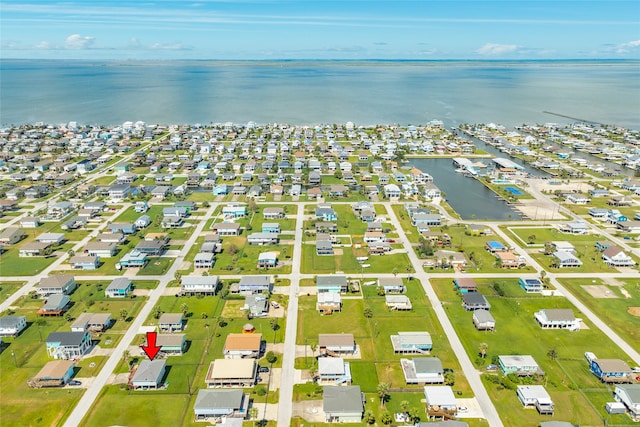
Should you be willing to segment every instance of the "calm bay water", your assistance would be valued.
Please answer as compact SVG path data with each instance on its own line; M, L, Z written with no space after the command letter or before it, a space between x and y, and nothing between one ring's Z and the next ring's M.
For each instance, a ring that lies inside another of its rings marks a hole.
M414 166L433 176L434 182L446 195L446 200L450 205L463 219L494 220L508 220L521 218L520 212L510 207L503 199L497 198L495 194L480 182L470 177L465 177L462 173L457 173L451 159L415 158L409 160L409 165Z
M476 62L432 61L428 62L388 61L347 62L341 61L211 62L204 61L140 62L110 62L2 60L0 64L0 123L6 124L41 121L55 123L74 120L83 123L119 124L127 120L160 123L256 122L260 124L279 122L297 124L342 123L349 121L364 125L383 123L422 124L432 119L442 119L449 126L464 123L494 122L510 126L526 123L563 122L568 120L543 113L545 110L583 119L640 129L640 61L564 61Z

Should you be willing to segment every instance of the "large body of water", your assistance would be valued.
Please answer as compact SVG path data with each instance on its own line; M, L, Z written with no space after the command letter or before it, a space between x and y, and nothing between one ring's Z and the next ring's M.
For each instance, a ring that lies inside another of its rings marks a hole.
M365 61L361 62L325 61L225 62L221 61L115 62L1 60L0 65L0 125L42 121L53 124L71 121L111 125L140 120L150 123L201 123L236 122L309 124L354 122L360 126L385 123L422 124L434 119L444 120L447 125L496 122L510 127L524 123L566 122L566 119L543 113L549 111L587 120L640 128L640 61L426 61Z

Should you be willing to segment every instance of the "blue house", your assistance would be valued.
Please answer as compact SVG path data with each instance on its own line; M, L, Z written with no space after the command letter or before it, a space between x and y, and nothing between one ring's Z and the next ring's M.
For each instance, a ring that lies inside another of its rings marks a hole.
M347 280L346 276L328 275L330 276L317 276L316 279L317 292L322 293L326 292L337 293L348 292L348 287Z
M591 361L590 369L603 383L626 383L624 382L632 383L633 381L631 368L629 367L627 363L619 359L595 359Z
M119 263L121 267L127 268L134 267L144 267L148 261L146 253L142 253L134 249L130 252L124 255L121 259Z
M213 195L227 195L229 192L229 186L226 184L220 184L213 188Z
M316 218L321 219L324 221L337 221L338 217L336 212L329 206L318 206L316 209L315 214Z
M116 233L120 232L123 234L127 234L131 235L136 233L136 228L135 224L131 223L113 223L108 225L108 227L111 233Z
M457 278L452 281L457 289L462 293L475 292L478 290L476 282L473 278Z
M543 288L543 284L539 279L535 278L520 278L519 283L520 287L527 293L538 293L542 292Z
M422 354L429 353L432 349L432 340L430 334L427 332L398 332L397 335L391 335L392 345L395 353L400 354L416 354L414 353Z
M262 226L262 233L281 233L281 229L280 224L276 223L263 223Z
M236 218L243 217L247 215L247 205L242 205L230 204L223 207L222 212L225 217L231 217Z
M127 296L131 293L133 289L132 282L127 278L116 278L111 282L105 290L105 296L112 298L123 298Z

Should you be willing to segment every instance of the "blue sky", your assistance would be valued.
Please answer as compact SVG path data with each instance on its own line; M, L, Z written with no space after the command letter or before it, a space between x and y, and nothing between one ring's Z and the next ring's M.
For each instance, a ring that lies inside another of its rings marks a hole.
M65 1L44 0L22 1L5 0L0 5L0 58L150 59L509 59L640 58L640 1L452 1L378 1L374 0L346 1L255 1L230 0L170 1L69 0Z

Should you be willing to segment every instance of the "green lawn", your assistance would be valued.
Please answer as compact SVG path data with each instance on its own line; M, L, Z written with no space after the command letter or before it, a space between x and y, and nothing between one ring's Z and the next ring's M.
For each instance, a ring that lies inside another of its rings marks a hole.
M146 266L138 271L138 275L162 275L166 273L171 266L175 259L176 258L158 257L152 257L149 261Z
M613 328L624 340L638 351L640 350L640 282L631 279L616 286L607 285L600 279L561 279L560 283L564 286L577 298L609 326ZM614 298L595 298L588 293L585 287L594 285L605 286ZM636 315L630 313L635 307L638 311ZM622 294L621 290L627 291L629 297Z
M0 276L31 276L41 272L59 258L53 255L46 257L20 257L18 248L16 247L8 250L0 256ZM25 244L21 242L20 245Z
M433 279L433 284L457 333L472 361L480 368L499 355L518 354L532 355L545 372L544 384L555 403L556 417L583 425L595 425L602 422L600 417L604 415L604 407L596 404L592 397L611 393L611 387L602 384L590 371L584 357L584 351L593 351L601 358L627 358L609 342L605 335L586 320L587 328L574 333L564 330L542 330L533 319L533 313L543 308L573 308L567 300L561 297L528 296L524 297L511 296L499 297L491 287L492 280L479 283L479 291L486 295L491 305L491 311L496 321L496 333L476 331L471 321L472 314L464 311L450 279ZM493 385L487 388L507 426L521 426L524 420L531 421L533 426L542 419L531 411L522 409L514 392ZM487 356L483 360L479 350L481 343L488 343ZM554 362L546 354L554 348L559 356ZM515 287L516 283L503 281L503 288ZM518 295L517 289L508 289L509 295ZM575 315L584 319L584 315L574 309ZM583 409L576 412L577 406Z

